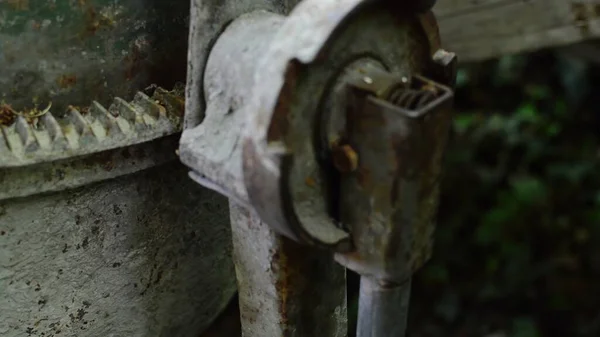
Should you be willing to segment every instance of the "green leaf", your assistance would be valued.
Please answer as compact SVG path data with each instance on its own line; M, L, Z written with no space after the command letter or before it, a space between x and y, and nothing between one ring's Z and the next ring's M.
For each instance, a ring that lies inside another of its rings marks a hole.
M568 110L567 104L564 99L556 99L558 100L554 101L554 113L558 116L564 116L567 114Z
M540 120L540 116L538 112L537 108L533 103L529 102L524 104L519 107L515 113L517 119L522 122L527 122L534 123L539 121Z
M537 202L543 199L547 196L547 186L543 182L538 179L534 177L520 177L512 180L511 183L511 187L513 192L513 196L519 201L523 203L530 204Z
M459 114L461 115L457 115L454 119L454 127L455 131L461 134L466 132L474 123L475 119L475 115L471 114Z
M487 128L492 131L499 131L505 129L507 123L507 119L503 116L499 114L494 114L489 117L489 118L487 122Z
M556 123L550 123L546 128L546 134L551 137L553 137L557 135L561 132L562 128L562 127L560 124Z
M557 164L553 165L548 168L548 173L552 176L566 179L572 183L577 183L581 181L584 177L594 171L594 163L578 162L571 162L569 163L565 163Z
M513 325L511 336L514 337L539 337L540 335L537 325L533 319L526 317L522 317L514 320Z
M501 208L495 208L485 214L482 224L478 226L475 232L475 242L480 245L484 246L488 246L494 243L502 240L502 235L504 226L512 217L512 212L509 210Z
M550 97L550 91L548 87L547 86L535 85L530 85L526 87L525 86L525 91L529 97L530 96L532 99L541 100L546 99Z

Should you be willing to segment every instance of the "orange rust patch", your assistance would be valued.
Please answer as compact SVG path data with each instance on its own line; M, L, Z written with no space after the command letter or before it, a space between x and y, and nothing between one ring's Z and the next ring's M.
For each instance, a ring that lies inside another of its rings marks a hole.
M268 129L267 134L267 139L269 142L282 140L286 138L289 130L289 123L291 106L295 95L296 86L296 82L301 65L298 61L294 60L288 64L284 77L285 81L283 87L280 91L278 101L274 109Z
M89 111L89 107L84 107L69 105L67 109L68 110L75 110L77 111L83 115L87 114Z
M332 153L334 165L340 172L345 173L352 172L357 169L359 160L358 155L350 145L345 145L335 148Z
M58 86L62 89L66 89L74 86L77 82L77 77L73 74L65 74L60 76L57 80Z

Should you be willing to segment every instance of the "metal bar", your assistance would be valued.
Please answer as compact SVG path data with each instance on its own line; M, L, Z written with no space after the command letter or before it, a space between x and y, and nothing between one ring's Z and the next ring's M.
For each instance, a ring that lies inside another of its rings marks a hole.
M243 337L347 337L346 273L344 268L334 262L330 252L299 244L275 233L255 215L243 207L230 202L230 209L234 251L233 255L238 284Z
M362 276L361 280L359 298L359 307L357 331L357 337L404 337L406 332L410 296L411 286L411 279L401 284L383 284L372 278Z

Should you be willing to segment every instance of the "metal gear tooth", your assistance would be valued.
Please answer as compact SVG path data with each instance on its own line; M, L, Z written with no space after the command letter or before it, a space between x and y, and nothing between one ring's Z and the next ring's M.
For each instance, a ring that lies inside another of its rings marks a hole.
M94 130L85 117L76 108L70 107L67 116L68 120L73 126L76 133L76 137L71 138L71 146L75 148L79 146L79 148L91 145L97 143L105 137L102 133L98 133L98 130Z
M7 160L9 159L5 158L5 157L11 153L11 150L8 143L4 130L6 127L0 125L0 162Z
M40 117L40 122L42 127L48 134L48 141L49 143L47 147L51 150L58 151L65 151L68 147L68 143L59 123L51 112L49 112Z
M51 138L51 141L56 142L60 140L60 139L64 139L64 135L57 121L51 112L49 112L40 117L41 125L48 131Z
M34 135L32 127L28 122L23 116L18 116L14 124L15 131L16 131L22 143L23 150L27 152L32 152L40 148Z
M126 133L129 129L129 125L125 120L117 118L111 115L107 109L99 103L95 101L93 101L88 110L87 117L91 120L90 125L96 136L101 140L107 137L111 137L113 140L124 139Z
M105 108L99 103L97 101L93 101L88 110L88 116L90 116L93 121L99 121L104 127L108 129L112 127L115 123L114 121L114 117L110 114L106 108Z
M119 97L115 97L113 102L108 110L110 114L116 117L122 117L125 119L137 129L137 126L143 123L143 121L140 115L136 109L131 104Z
M2 132L8 148L11 153L11 155L18 156L23 152L23 143L18 134L16 130L16 123L11 124L13 125L7 126L2 126Z
M91 130L89 127L88 122L78 110L72 107L70 107L67 114L69 122L72 123L79 136L84 137L90 134Z
M30 126L38 146L40 150L49 150L52 148L53 144L52 138L49 131L45 128L41 121L37 119L35 125Z
M158 120L166 117L166 109L162 106L158 104L148 96L141 92L137 92L132 103L138 106L147 114L151 116L155 119Z
M153 100L164 107L166 111L168 118L176 118L178 119L182 117L182 112L185 111L185 103L184 98L176 94L175 90L169 91L159 87L155 91L152 98Z

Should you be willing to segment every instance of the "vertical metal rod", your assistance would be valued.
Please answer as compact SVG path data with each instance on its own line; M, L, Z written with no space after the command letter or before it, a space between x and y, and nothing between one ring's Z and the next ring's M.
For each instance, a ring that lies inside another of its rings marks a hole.
M238 285L243 337L346 337L347 333L346 275L343 267L334 262L329 252L302 245L276 234L254 214L230 200L230 210L233 239L233 255Z
M377 280L367 277L361 277L359 300L359 306L357 330L357 337L404 337L406 332L411 286L411 278L402 284L383 284Z

